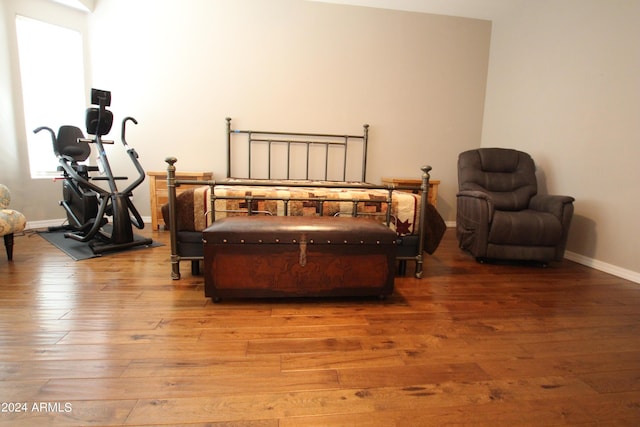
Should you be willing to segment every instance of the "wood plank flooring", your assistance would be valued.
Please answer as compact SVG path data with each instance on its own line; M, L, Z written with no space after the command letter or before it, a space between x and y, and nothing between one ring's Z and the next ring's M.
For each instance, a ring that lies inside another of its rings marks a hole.
M17 236L13 263L0 256L0 426L172 425L252 427L489 425L573 425L640 426L640 285L568 261L545 268L507 265L481 265L458 250L451 228L435 255L426 258L424 279L397 278L395 294L388 299L226 300L217 305L204 298L202 277L191 277L188 263L183 264L183 280L171 281L168 246L139 250L75 262L37 235ZM148 230L142 233L167 244L168 233Z

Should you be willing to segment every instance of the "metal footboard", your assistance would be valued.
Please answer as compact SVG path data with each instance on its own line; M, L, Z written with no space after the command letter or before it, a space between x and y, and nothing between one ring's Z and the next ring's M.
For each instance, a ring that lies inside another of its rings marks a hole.
M278 200L285 204L285 215L288 214L287 204L294 201L318 202L321 215L323 203L333 201L345 202L345 199L313 198L315 197L295 198L263 197L257 196L215 196L215 185L270 186L274 184L264 180L253 181L248 179L236 182L225 181L221 182L200 180L176 180L176 157L169 157L164 160L168 163L167 172L168 195L170 216L169 222L171 257L171 277L175 280L180 279L180 261L185 260L197 261L202 260L203 256L192 257L181 256L178 249L177 210L177 188L181 185L208 185L211 189L211 203L212 221L215 221L215 201L222 199L238 199L246 201L247 205L246 215L260 214L252 209L252 202L259 200ZM419 214L418 243L415 255L398 257L401 262L411 260L416 262L416 269L415 276L420 279L423 274L423 261L424 245L426 230L425 230L430 174L431 166L423 166L422 171L422 182L420 187L392 185L379 186L370 184L352 184L340 182L319 184L313 186L324 188L350 188L380 190L386 190L388 195L385 201L377 202L387 204L385 221L388 226L391 221L391 208L393 192L407 190L420 191L421 196ZM363 201L354 198L353 202L352 216L359 216L358 207ZM309 187L309 183L293 182L287 185L293 187Z

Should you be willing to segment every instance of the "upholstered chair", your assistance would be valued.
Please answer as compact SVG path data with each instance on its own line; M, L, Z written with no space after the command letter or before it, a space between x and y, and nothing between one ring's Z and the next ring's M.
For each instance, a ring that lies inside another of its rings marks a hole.
M24 230L26 223L26 219L23 214L15 210L8 208L10 203L10 190L4 185L0 183L0 236L3 236L8 260L11 261L13 257L13 253L14 233Z
M539 195L534 162L529 154L512 149L498 148L481 148L460 153L458 160L457 228L456 232L459 246L480 261L491 260L509 260L536 261L545 264L551 261L559 261L563 259L569 228L573 213L573 196Z

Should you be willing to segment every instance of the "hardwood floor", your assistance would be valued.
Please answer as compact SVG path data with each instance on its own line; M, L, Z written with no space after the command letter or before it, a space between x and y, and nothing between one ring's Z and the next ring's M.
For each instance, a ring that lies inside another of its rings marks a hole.
M16 237L13 263L0 256L0 425L22 426L73 425L314 426L547 425L640 425L640 285L568 261L546 268L479 264L458 250L451 228L435 255L426 259L424 279L397 278L395 294L384 302L373 299L263 300L212 302L204 298L202 277L192 277L185 262L182 281L171 281L168 245L75 262L36 234ZM168 244L168 233L145 231L145 235Z

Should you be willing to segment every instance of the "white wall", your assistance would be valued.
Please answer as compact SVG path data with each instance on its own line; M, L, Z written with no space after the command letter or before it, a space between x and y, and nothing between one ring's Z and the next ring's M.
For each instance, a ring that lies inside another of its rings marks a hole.
M640 2L636 0L538 0L520 2L519 6L493 21L493 27L482 146L514 147L530 152L537 162L543 185L549 193L569 194L575 197L575 215L568 243L569 257L635 280L640 281L640 224L637 220L640 204L638 196L640 145Z
M94 86L113 91L113 112L134 115L140 122L129 140L138 150L146 170L165 170L164 157L177 156L179 169L213 171L218 178L225 175L225 116L232 116L237 127L272 130L360 133L364 123L370 123L369 181L376 182L383 176L420 177L420 165L432 164L434 178L443 182L439 207L447 220L454 220L456 181L455 160L460 149L479 146L491 24L487 21L310 2L301 0L190 0L178 2L174 0L99 0L90 20Z

